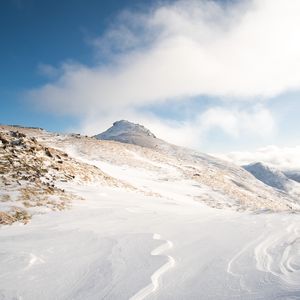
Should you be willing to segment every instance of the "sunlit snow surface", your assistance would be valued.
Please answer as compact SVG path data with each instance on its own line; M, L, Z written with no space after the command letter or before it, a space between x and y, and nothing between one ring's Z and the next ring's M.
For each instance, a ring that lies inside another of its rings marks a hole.
M184 193L194 192L187 183L176 199L167 199L156 197L148 197L111 188L73 187L73 190L86 197L86 201L76 202L72 210L35 217L28 226L16 224L0 229L0 263L1 267L0 280L0 299L130 299L242 299L298 299L300 294L300 219L298 215L278 214L253 214L211 209L199 203L184 197Z
M74 200L70 210L34 216L29 225L16 224L0 227L0 299L44 300L63 299L135 299L180 299L227 300L238 299L248 300L259 299L300 299L300 218L298 214L280 212L268 213L262 210L238 212L225 205L231 199L185 175L177 164L171 164L172 160L151 152L155 159L137 148L105 142L96 149L93 144L88 154L76 152L75 139L66 144L63 140L57 144L72 156L95 165L109 175L134 185L136 190L92 184L61 183L62 188L86 199ZM252 186L269 195L273 195L269 187L265 187L252 176L248 177L241 170L232 168L223 170L225 179L234 171L235 179L242 175L240 183ZM208 193L214 201L219 202L222 209L209 208L201 199ZM191 167L183 160L185 168ZM123 157L119 157L121 146ZM111 152L104 150L110 146Z

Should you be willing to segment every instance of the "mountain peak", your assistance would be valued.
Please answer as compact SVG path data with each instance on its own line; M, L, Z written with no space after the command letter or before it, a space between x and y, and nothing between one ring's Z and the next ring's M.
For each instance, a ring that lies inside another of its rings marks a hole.
M115 122L114 122L112 127L105 131L106 133L109 132L109 134L115 134L117 135L125 133L123 132L134 134L140 134L156 138L156 137L150 130L146 128L142 125L125 120L120 120Z
M259 180L268 185L284 191L287 189L287 184L289 183L289 179L280 171L274 168L272 168L260 162L256 162L248 165L243 166L244 168Z
M120 120L113 123L113 126L108 129L104 132L94 136L95 138L101 140L112 140L121 142L126 143L134 144L142 146L151 147L157 142L157 138L150 130L146 128L142 125L127 121L128 120Z

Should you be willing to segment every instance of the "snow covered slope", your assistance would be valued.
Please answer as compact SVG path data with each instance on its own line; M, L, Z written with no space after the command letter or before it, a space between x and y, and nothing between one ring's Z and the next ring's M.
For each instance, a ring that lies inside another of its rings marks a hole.
M4 138L9 140L9 145L0 147L2 174L11 185L17 188L38 183L21 182L19 187L18 171L26 171L29 175L37 169L47 166L47 174L57 189L74 196L70 200L71 209L59 211L51 210L46 214L36 213L26 226L16 221L10 226L0 226L0 299L46 300L147 299L171 300L175 299L226 300L239 299L248 300L299 299L300 289L300 220L295 199L286 193L264 184L242 168L204 154L165 143L160 140L155 148L150 142L159 139L142 134L149 147L107 140L100 140L79 135L60 135L36 129L1 127ZM20 145L16 145L10 131L18 131L25 135ZM28 152L34 137L39 151ZM5 161L6 155L13 161L16 170ZM69 173L76 177L67 180L59 180ZM23 203L21 198L12 200L11 205ZM11 193L4 183L0 190ZM0 194L1 204L8 205ZM57 174L53 166L61 168ZM52 157L46 154L48 148Z
M283 172L288 178L300 183L300 171L293 170L289 170L287 171L283 171Z
M94 182L100 183L104 185L125 186L121 181L115 180L97 168L89 164L85 164L74 159L64 152L42 145L35 137L40 138L45 135L48 136L54 136L39 129L33 129L34 135L27 135L18 131L21 128L6 128L2 127L0 133L0 224L9 224L18 221L25 223L29 221L32 215L44 213L51 211L64 209L69 207L71 203L71 199L76 199L76 195L67 192L66 190L59 188L59 184L63 182L75 182L78 184L84 184ZM31 129L24 129L25 132Z
M147 129L140 125L131 123L127 121L114 122L113 126L103 133L96 136L97 139L103 139L117 141L124 143L134 144L140 146L150 148L149 150L143 149L143 152L152 153L163 155L166 162L172 160L168 163L173 165L180 171L183 178L188 178L198 183L202 187L207 189L206 197L202 193L199 199L214 207L233 207L236 209L258 209L285 210L293 207L298 208L297 200L272 188L269 188L262 184L259 180L255 180L251 175L242 168L233 164L211 156L189 149L170 144L162 140L157 138ZM141 148L134 147L130 152L140 152ZM119 149L127 146L119 144ZM94 149L98 149L96 143ZM212 192L215 196L210 196Z
M143 126L138 124L133 123L125 120L121 120L113 123L113 126L104 132L95 136L96 139L103 140L112 140L121 142L125 143L134 144L147 147L154 147L162 141L158 140L155 135Z
M107 138L118 139L127 143L113 141L101 140L73 134L67 135L59 135L36 129L17 129L30 136L36 138L44 147L51 148L66 154L77 165L72 169L81 168L80 172L89 174L91 169L107 178L117 186L125 185L135 190L148 195L157 195L164 196L163 190L171 185L180 185L188 181L192 191L190 196L195 200L216 208L231 208L235 210L255 210L287 211L299 209L298 201L292 196L264 184L252 176L245 170L238 166L204 154L188 149L169 144L157 138L148 130L142 126L125 121L114 122L114 126L103 134ZM93 180L101 185L103 180ZM142 145L136 145L139 141ZM174 194L178 193L174 188Z
M258 162L256 163L250 164L243 167L254 176L261 181L267 185L283 191L289 194L294 197L298 201L300 194L300 184L294 180L291 179L282 172L274 168Z
M259 180L270 186L284 191L288 191L289 186L292 182L285 174L274 168L268 167L268 166L261 163L262 162L258 162L256 163L255 163L243 166L246 170L256 177Z

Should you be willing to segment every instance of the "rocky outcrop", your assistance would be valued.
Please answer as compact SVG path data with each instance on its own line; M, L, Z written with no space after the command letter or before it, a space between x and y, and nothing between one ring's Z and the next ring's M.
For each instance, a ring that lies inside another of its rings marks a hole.
M53 210L61 210L70 206L71 200L80 198L62 188L62 185L67 183L86 184L94 182L110 186L121 186L121 183L104 173L97 167L77 161L64 152L44 145L37 141L36 137L31 137L18 131L8 131L2 130L0 133L0 224L10 224L16 221L27 223L32 214L45 212Z

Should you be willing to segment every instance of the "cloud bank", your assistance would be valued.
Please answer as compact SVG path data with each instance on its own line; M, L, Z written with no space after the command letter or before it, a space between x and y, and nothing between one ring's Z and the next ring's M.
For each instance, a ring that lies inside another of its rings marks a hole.
M300 145L293 147L278 147L273 145L273 146L264 147L252 152L232 152L225 155L224 154L216 155L217 156L224 159L238 164L243 165L255 162L262 162L281 170L295 170L300 171L300 155L299 157L300 149Z
M29 92L28 96L39 106L52 112L78 116L86 128L99 123L100 117L109 120L125 112L129 115L144 120L149 120L163 131L163 126L171 130L168 122L138 112L141 107L172 100L180 101L205 95L217 97L226 103L201 113L192 120L177 124L184 134L189 129L199 125L198 136L211 128L218 127L228 134L238 137L241 132L257 132L255 124L267 123L258 134L270 134L274 127L274 119L263 103L282 93L300 88L300 42L299 38L300 18L300 0L248 0L226 4L210 1L189 1L180 1L154 6L143 12L122 12L119 17L103 36L95 39L92 44L99 57L99 62L92 67L75 63L63 63L58 73L59 77L48 84ZM225 104L233 102L246 102L254 105L246 111L231 111ZM48 65L44 70L54 72Z

